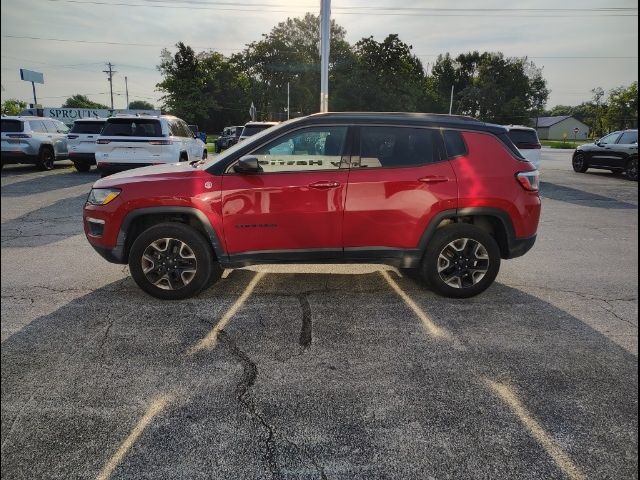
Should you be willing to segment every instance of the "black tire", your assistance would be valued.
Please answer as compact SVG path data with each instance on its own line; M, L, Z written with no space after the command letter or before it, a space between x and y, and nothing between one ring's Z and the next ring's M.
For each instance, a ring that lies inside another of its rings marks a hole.
M40 170L47 171L52 170L54 167L55 155L53 149L50 147L42 147L39 154L39 161L37 165Z
M179 157L179 162L184 162L188 161L188 155L184 152L182 152Z
M222 267L218 262L214 261L212 265L211 273L207 282L201 291L205 291L215 284L221 277L224 271Z
M625 169L625 174L629 180L638 181L638 161L637 156L628 160Z
M585 156L581 153L576 153L573 157L572 162L572 166L574 171L578 173L585 173L589 167Z
M429 243L422 261L421 269L423 277L435 292L446 297L457 298L466 298L474 296L486 290L494 281L499 271L501 258L499 246L494 238L484 230L470 224L454 224L442 228L437 231ZM453 286L445 281L445 277L451 282L457 279L459 286ZM473 273L470 267L478 267ZM442 254L444 262L439 262ZM457 249L462 246L462 250Z
M211 280L214 267L214 261L211 248L207 241L198 231L187 225L179 223L162 223L153 226L141 233L134 241L129 254L129 268L133 278L140 288L152 296L164 300L176 300L188 298L197 294L207 286ZM143 268L143 262L147 264L147 272Z
M74 162L74 166L78 172L88 172L90 169L91 165L87 163L79 162Z
M206 160L208 157L208 152L206 148L203 150L202 159L202 160Z

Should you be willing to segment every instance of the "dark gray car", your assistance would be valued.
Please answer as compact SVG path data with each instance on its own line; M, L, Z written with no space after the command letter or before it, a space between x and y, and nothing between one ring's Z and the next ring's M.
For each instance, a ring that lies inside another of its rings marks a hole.
M56 119L37 117L12 117L8 116L1 119L1 165L16 163L36 164L42 170L53 170L54 161L68 158L67 134L69 130L65 124Z
M604 169L614 172L624 172L629 179L638 181L638 129L617 131L605 136L593 143L579 146L574 153L572 161L573 169L577 172L582 173L586 172L589 168Z

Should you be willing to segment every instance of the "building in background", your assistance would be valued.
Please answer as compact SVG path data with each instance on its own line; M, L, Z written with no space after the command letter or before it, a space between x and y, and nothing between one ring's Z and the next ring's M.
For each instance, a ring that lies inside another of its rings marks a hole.
M580 139L584 140L589 138L590 128L585 124L572 116L553 116L549 117L539 117L531 119L531 123L537 129L538 137L542 140L561 140L565 138L572 139Z
M42 108L29 108L22 111L19 115L29 115L53 118L59 120L68 125L72 125L75 120L83 118L89 118L93 117L104 118L119 114L161 115L161 110L151 110L103 109L72 108L50 107L44 107Z

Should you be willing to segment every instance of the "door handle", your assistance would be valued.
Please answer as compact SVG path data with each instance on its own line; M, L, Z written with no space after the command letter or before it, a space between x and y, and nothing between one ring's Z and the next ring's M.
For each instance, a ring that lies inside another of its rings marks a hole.
M429 184L438 183L448 182L449 178L442 176L432 175L434 176L426 176L418 179L420 182Z
M340 183L333 181L317 181L319 182L312 183L308 185L308 187L316 189L328 189L335 188L341 185L340 184Z

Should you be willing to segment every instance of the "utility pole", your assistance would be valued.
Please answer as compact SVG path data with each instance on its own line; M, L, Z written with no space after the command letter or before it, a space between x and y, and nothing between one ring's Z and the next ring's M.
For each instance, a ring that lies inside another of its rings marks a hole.
M452 113L453 98L454 90L454 85L452 85L451 90L450 102L449 115L453 114Z
M331 20L330 17L330 0L321 0L320 25L320 45L321 67L321 81L320 104L320 113L328 112L328 102L329 98L328 83L328 74L330 43Z
M113 74L117 73L116 71L112 70L113 65L109 61L107 64L108 68L109 69L102 72L108 74L108 80L110 84L111 109L112 110L114 109L113 96Z
M291 119L290 118L290 84L291 83L287 82L287 120Z
M128 80L126 75L125 78L125 84L126 102L126 108L128 111L129 107L129 103L128 86Z

